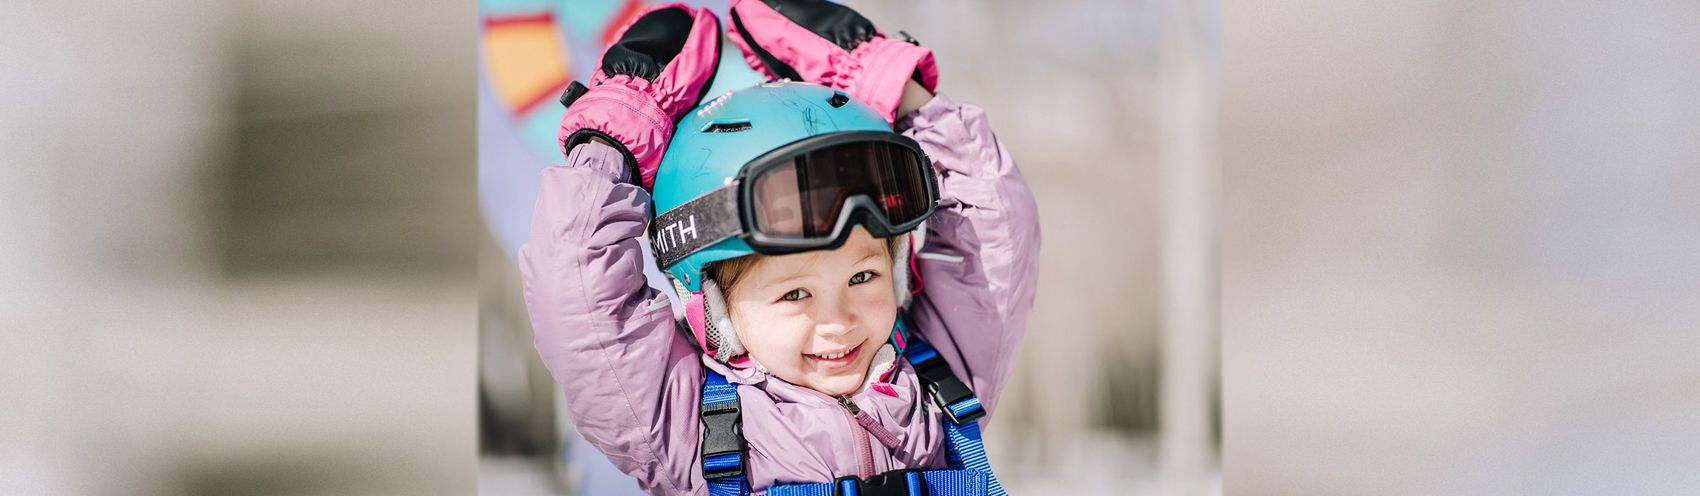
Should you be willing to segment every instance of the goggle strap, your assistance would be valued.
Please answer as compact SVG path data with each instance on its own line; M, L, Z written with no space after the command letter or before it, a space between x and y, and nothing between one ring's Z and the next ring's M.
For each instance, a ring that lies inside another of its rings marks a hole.
M741 234L742 226L737 207L737 188L735 184L728 184L684 203L658 215L650 225L651 244L658 264L664 269L693 253L723 240Z

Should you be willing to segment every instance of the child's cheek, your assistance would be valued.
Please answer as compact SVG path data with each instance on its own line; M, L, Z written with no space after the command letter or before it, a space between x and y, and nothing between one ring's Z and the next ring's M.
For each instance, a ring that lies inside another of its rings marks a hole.
M751 319L750 323L754 328L743 330L745 334L759 341L745 345L750 349L763 355L757 358L770 367L781 365L789 365L794 366L800 364L803 348L808 343L811 324L807 316L782 305L775 305L770 312L758 319Z
M800 365L804 349L812 338L813 327L812 320L803 315L798 315L789 319L783 324L784 334L786 341L786 349L790 356L790 360L794 361Z
M864 323L870 336L869 340L883 339L894 324L898 310L895 298L890 285L865 284L862 286L880 286L864 293L857 303L858 314L865 317Z
M896 301L890 283L885 283L874 282L858 285L854 294L857 296L857 309L861 315L870 315L896 312Z

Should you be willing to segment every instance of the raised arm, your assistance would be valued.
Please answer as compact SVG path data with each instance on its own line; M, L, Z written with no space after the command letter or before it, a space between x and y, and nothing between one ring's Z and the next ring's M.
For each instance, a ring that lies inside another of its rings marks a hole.
M636 477L645 488L659 488L670 494L688 491L690 473L676 469L690 464L696 443L667 447L670 429L694 428L696 386L701 382L701 366L692 347L676 333L668 298L646 285L639 237L647 226L648 193L625 180L623 156L613 147L595 142L575 147L567 166L545 169L529 241L520 250L519 261L528 313L535 330L535 344L540 357L564 392L577 429L621 470Z
M648 10L620 31L586 86L572 83L562 101L566 106L558 136L568 164L544 170L529 240L520 250L519 263L538 353L556 381L562 385L578 431L614 463L652 493L675 494L701 491L700 472L694 471L700 427L696 417L702 367L692 346L676 332L667 297L647 286L643 268L648 263L639 243L649 221L650 187L677 120L701 100L718 61L720 27L709 11L672 4Z
M940 181L941 207L928 221L927 238L916 262L924 286L909 317L959 374L963 375L991 413L1022 343L1036 291L1040 237L1037 208L1032 194L1011 156L990 129L984 110L976 106L956 103L941 95L927 99L919 86L911 82L904 101L926 101L897 122L898 130L918 141L932 160Z

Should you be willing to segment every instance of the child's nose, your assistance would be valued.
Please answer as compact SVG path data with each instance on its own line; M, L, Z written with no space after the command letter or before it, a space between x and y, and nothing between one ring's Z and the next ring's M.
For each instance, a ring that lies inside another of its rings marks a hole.
M847 314L839 313L836 317L829 319L824 319L817 321L816 330L818 334L825 336L839 336L849 333L854 327L853 322L849 319Z
M855 314L849 306L848 300L844 298L838 298L832 304L816 306L819 312L816 317L816 327L817 333L827 336L834 336L846 334L855 328Z
M823 323L816 328L818 334L825 336L840 336L849 333L850 326L844 324L840 322Z

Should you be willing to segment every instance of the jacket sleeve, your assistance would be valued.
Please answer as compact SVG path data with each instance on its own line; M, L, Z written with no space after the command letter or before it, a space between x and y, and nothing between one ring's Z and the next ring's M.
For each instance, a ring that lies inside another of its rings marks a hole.
M518 256L528 313L535 331L535 345L543 363L563 389L577 430L622 470L636 478L645 489L654 493L677 494L693 492L702 486L700 473L694 470L701 426L695 419L702 371L694 349L677 332L667 296L646 285L639 237L646 230L650 195L627 180L622 156L612 147L596 143L575 146L565 166L544 169L528 242L522 246Z
M915 262L923 285L909 313L909 319L976 393L988 413L992 411L1017 355L1034 302L1037 277L1040 236L1035 199L1012 158L990 128L983 110L973 105L959 104L940 94L896 124L902 133L918 141L933 163L940 184L941 206L927 222L927 236Z

